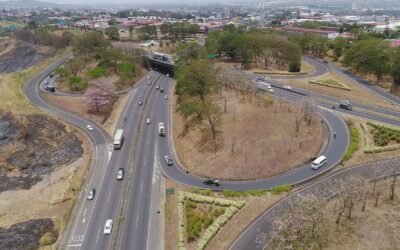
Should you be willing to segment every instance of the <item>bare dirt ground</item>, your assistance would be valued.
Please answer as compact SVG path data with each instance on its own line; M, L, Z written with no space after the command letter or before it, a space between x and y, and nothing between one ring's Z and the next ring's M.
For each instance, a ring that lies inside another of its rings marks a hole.
M319 118L314 117L309 127L305 122L301 122L299 132L296 132L295 119L303 114L302 109L291 104L277 100L268 105L260 104L254 97L251 102L248 96L244 98L231 90L222 90L222 98L218 94L214 97L224 110L224 99L226 98L227 113L223 113L220 131L220 145L218 151L210 150L210 143L202 142L202 133L200 128L190 130L185 136L180 135L184 129L183 119L176 111L173 115L174 142L180 161L187 170L201 176L238 180L258 179L279 174L305 163L315 156L319 151L323 142L323 129ZM261 95L270 98L266 94Z
M35 46L33 45L21 43L17 43L14 48L5 53L0 56L0 73L9 73L22 70L34 65L40 62L47 57L53 54L52 50L48 48Z
M63 108L71 111L90 119L103 126L103 127L108 133L112 135L114 133L119 116L122 112L123 108L125 105L129 95L125 94L120 95L118 99L114 104L112 108L109 113L99 113L99 114L87 111L85 98L83 97L56 96L49 94L45 94L46 98L55 104Z
M293 79L277 80L283 83L286 83L316 92L325 94L330 95L344 99L348 99L353 101L368 105L377 106L393 109L398 109L397 107L390 103L374 95L363 88L345 78L340 75L333 72L329 72L321 76L313 78ZM352 89L350 91L313 84L307 82L311 79L319 80L317 79L326 79L330 77L343 83Z
M231 242L239 235L242 230L256 218L261 213L271 206L277 201L283 198L285 194L278 195L274 195L267 193L260 197L241 197L237 198L225 197L227 199L237 199L246 201L246 205L236 214L232 218L225 226L221 228L214 238L210 241L206 248L207 249L227 249ZM178 191L185 191L190 192L191 188L166 180L166 188L173 189L176 192L172 195L166 197L165 218L165 237L165 249L169 250L178 249L178 220L177 201ZM224 197L221 194L214 192L212 196ZM195 248L187 248L191 250Z

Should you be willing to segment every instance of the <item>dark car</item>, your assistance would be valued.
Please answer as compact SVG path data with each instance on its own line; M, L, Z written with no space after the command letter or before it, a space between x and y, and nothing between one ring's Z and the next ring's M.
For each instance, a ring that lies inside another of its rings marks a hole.
M173 165L173 161L167 154L164 158L168 166L169 166Z
M164 88L161 88L160 91L162 94L164 92Z
M352 107L349 101L345 100L341 101L339 103L339 108L351 111L352 109Z
M87 200L93 200L96 192L95 188L93 188L89 190L87 194Z
M323 63L328 64L328 61L324 59L323 62Z
M220 180L218 179L207 179L202 182L206 185L220 186Z
M46 86L45 84L45 90L49 91L50 92L55 92L55 87L52 85L47 84Z

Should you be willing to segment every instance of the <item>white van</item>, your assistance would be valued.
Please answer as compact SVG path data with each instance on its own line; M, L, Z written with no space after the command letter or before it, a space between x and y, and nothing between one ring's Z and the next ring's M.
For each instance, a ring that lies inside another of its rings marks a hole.
M327 158L323 155L321 155L312 162L311 167L312 169L316 170L325 164L326 164L327 160Z

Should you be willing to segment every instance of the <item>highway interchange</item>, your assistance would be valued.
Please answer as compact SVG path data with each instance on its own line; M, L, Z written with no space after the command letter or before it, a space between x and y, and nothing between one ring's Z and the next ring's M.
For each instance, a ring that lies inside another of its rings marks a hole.
M165 191L160 188L161 175L180 183L201 188L212 188L203 184L203 178L185 171L179 164L171 139L171 88L172 78L152 70L128 92L129 98L116 127L124 129L125 140L121 150L113 150L111 137L100 126L85 118L49 103L40 93L42 89L39 84L67 59L67 56L55 62L25 85L24 90L32 104L86 131L94 145L94 159L68 232L65 247L69 249L160 249L163 235L160 231L161 216L160 211L162 209L159 198L160 192ZM302 101L307 96L313 99L318 109L318 113L326 126L327 132L322 154L327 155L328 163L317 171L313 170L306 164L286 173L265 179L238 182L225 180L220 187L211 187L217 190L228 188L234 190L268 189L281 184L294 184L303 182L335 167L341 160L348 147L349 135L347 126L337 112L347 113L368 119L400 126L400 121L394 117L400 117L400 112L361 104L353 103L354 111L332 110L332 103L337 103L340 99L295 87L289 91L282 88L282 84L271 78L266 80L275 88L274 95L278 98L297 103ZM327 64L312 58L305 58L316 67L311 75L300 77L311 77L323 74L330 67L383 98L396 105L400 105L400 100L377 87L366 83L331 64ZM104 222L108 219L113 219L114 225L112 235L103 235ZM157 124L160 120L164 123L168 132L166 137L158 137ZM89 188L96 188L97 192L94 199L90 201L86 200L86 193ZM116 181L116 170L124 167L126 174L123 181ZM170 155L175 161L173 166L166 166L164 159L164 155ZM86 124L93 124L94 130L89 132L86 128ZM165 93L161 93L154 86L159 85L165 89ZM238 242L243 246L250 237ZM144 123L147 118L152 119L150 124ZM139 100L144 101L143 105L138 105ZM253 79L255 75L246 75ZM333 132L338 135L333 139Z

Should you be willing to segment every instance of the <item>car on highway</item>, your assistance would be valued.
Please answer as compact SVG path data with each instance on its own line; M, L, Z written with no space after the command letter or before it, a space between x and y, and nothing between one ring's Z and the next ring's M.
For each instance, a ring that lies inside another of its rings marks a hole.
M292 90L292 87L288 85L283 85L283 88L288 90Z
M89 189L89 190L86 197L88 201L89 200L93 200L96 192L95 188L91 188L93 189Z
M268 86L267 88L268 92L273 93L274 91L274 89L272 87Z
M104 227L104 234L106 235L110 235L112 230L113 225L113 221L112 219L108 219L108 221L107 219Z
M206 185L216 186L220 186L220 180L218 179L207 179L202 182Z
M312 162L311 167L312 169L316 170L323 166L323 165L327 163L327 159L326 156L322 155L318 157Z
M151 121L149 117L146 121L146 124L150 124Z
M173 164L173 160L167 155L165 156L164 157L164 158L168 166L174 165Z
M165 94L164 99L168 99L168 95L166 95Z
M164 88L160 88L160 92L163 93L164 93Z
M339 108L351 111L352 109L352 107L349 101L347 100L343 100L339 101Z
M45 90L49 91L50 92L55 92L55 87L53 85L47 84L45 86Z
M160 86L158 85L157 84L156 89L160 89Z
M167 72L166 76L169 77L169 74Z
M143 101L139 100L138 103L138 104L140 107L143 103Z
M265 80L265 77L263 76L258 76L257 75L256 80L260 80L261 81Z
M93 126L91 124L87 124L89 125L86 125L86 127L89 131L93 131Z
M148 78L150 81L151 77L152 76L147 76L147 80Z
M328 61L324 59L323 62L323 63L328 64Z
M124 172L125 173L123 168L119 168L117 172L117 180L123 180L124 176Z

